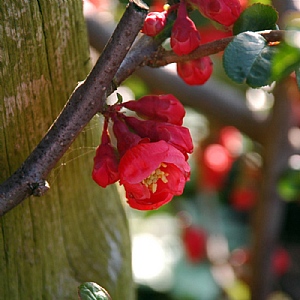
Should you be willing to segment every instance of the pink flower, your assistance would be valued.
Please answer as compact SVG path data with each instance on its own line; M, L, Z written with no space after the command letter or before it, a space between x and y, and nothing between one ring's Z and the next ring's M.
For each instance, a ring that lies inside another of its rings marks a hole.
M182 125L183 121L183 117L185 116L185 110L183 106L177 98L170 94L164 95L155 95L145 96L137 100L129 101L120 105L134 111L138 114L145 118L148 118L161 121L167 122L178 125Z
M241 13L241 5L239 0L209 0L211 1L203 0L189 0L189 2L197 8L204 16L221 24L227 26L231 25L237 20Z
M192 20L188 17L186 7L184 1L180 1L177 17L174 23L171 34L171 39L170 43L173 50L177 55L183 55L188 54L194 50L199 46L200 40L200 35L194 24Z
M181 62L177 63L177 72L178 74L187 84L192 85L200 85L205 83L210 77L212 73L213 69L213 65L211 60L210 57L203 57L198 59L185 62Z
M142 137L149 137L151 142L157 142L161 140L165 141L179 150L184 154L187 160L187 153L192 153L193 149L193 145L191 136L188 128L168 123L164 122L159 122L151 120L142 121L137 119L133 117L125 117L125 121L138 135Z
M129 149L123 156L120 161L119 167L120 179L120 183L124 185L128 202L131 207L141 210L147 210L156 209L170 201L174 195L180 195L183 191L185 183L190 178L190 168L183 154L178 150L164 141L152 143L141 143Z
M166 11L162 12L150 12L147 16L144 22L143 29L142 27L142 32L149 36L155 36L160 32L162 31L166 24L167 20L166 15Z
M94 165L92 173L92 177L95 182L102 187L105 187L110 184L114 183L119 180L119 175L118 166L119 162L117 156L116 151L111 144L107 129L107 123L105 121L101 141L101 143L97 149L96 154L94 158Z

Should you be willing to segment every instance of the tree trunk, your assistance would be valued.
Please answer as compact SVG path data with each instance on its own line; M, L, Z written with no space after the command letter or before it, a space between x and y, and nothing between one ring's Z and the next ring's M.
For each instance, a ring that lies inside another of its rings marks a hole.
M84 281L94 281L108 290L113 299L133 299L130 244L126 217L116 187L101 189L90 179L95 149L100 139L101 118L96 117L84 130L48 178L51 188L42 198L29 198L0 219L1 232L0 237L0 299L77 299L77 286ZM81 0L65 1L43 0L37 1L11 0L0 2L0 109L0 181L3 181L17 169L46 132L61 110L78 81L83 80L90 68L88 47Z

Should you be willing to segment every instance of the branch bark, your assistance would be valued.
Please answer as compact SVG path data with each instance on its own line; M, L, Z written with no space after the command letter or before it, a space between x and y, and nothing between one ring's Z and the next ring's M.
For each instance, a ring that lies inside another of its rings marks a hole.
M46 135L18 170L0 186L0 217L20 203L30 195L40 196L48 190L49 186L45 179L54 166L63 155L84 127L97 112L101 111L105 103L108 88L111 88L111 84L115 75L141 28L148 11L146 6L138 0L131 0L123 16L95 66L85 81L76 88L63 110Z

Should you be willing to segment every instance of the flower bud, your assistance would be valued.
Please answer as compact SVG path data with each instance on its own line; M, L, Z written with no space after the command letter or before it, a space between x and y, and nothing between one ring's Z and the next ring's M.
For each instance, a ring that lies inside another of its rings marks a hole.
M209 0L211 1L203 0L188 0L194 6L206 17L223 25L228 26L232 25L236 21L240 15L241 11L241 5L239 0Z
M188 54L194 50L199 46L200 40L200 35L195 25L192 20L188 17L185 2L180 2L178 11L177 18L174 23L171 34L171 39L170 43L173 50L177 55L184 55Z
M203 57L198 59L185 62L181 62L177 63L177 72L180 77L189 85L200 85L205 83L210 77L212 73L213 69L213 65L211 60L210 57Z
M143 140L142 139L142 138L136 134L130 131L126 124L122 121L117 118L116 118L112 121L114 122L113 129L114 134L117 140L117 147L121 157L122 157L127 150L136 145Z
M164 95L155 95L145 96L135 101L136 100L125 102L121 105L126 108L134 111L142 117L144 118L167 122L177 125L182 125L183 121L183 117L185 116L185 111L183 106L177 98L170 94Z
M187 153L192 153L193 149L193 145L191 136L188 128L164 122L159 122L151 120L142 121L137 119L133 117L126 117L125 121L139 136L144 137L149 137L151 142L157 142L161 140L165 141L169 144L176 148L184 154L187 160L188 156Z
M105 122L101 139L101 143L97 149L96 154L94 158L94 165L92 173L92 178L99 186L104 187L117 181L119 178L118 166L119 162L117 156L116 151L111 144L109 136L107 130L107 122Z
M162 31L166 24L167 20L166 15L166 11L162 12L150 12L147 16L144 22L144 24L142 30L143 33L149 36L155 36L160 32Z

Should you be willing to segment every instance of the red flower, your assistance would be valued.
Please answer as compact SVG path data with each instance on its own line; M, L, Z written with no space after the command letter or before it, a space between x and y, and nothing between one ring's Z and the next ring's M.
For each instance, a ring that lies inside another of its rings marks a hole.
M200 164L202 178L202 182L203 188L210 190L220 190L224 183L226 177L232 165L232 158L230 154L226 148L221 145L217 144L210 144L205 148L201 154L201 166Z
M239 0L209 0L211 1L203 0L189 0L189 2L197 8L202 14L208 18L217 22L223 25L228 26L232 25L236 21L240 15L241 11L241 5Z
M255 189L248 187L239 187L235 189L234 189L230 197L230 200L234 208L239 211L248 211L252 208L254 207L257 197L257 192Z
M183 154L178 150L164 141L152 143L141 143L129 149L120 160L119 168L120 178L120 183L124 185L129 205L134 208L141 210L147 210L156 209L170 201L174 195L178 195L182 194L185 183L189 179L190 173L190 168Z
M147 16L144 22L143 29L142 27L142 32L149 36L155 36L160 32L162 31L166 24L167 19L166 17L166 13L165 11L163 12L150 12Z
M188 260L192 263L197 263L201 261L205 258L206 254L207 235L204 229L194 225L193 225L184 229L182 238L184 247Z
M177 63L177 72L178 74L187 84L192 85L200 85L205 83L210 77L212 73L213 69L212 61L211 61L210 57L203 57L198 59L185 62L183 62Z
M174 23L171 34L171 38L170 42L173 50L177 55L183 55L188 54L194 50L199 46L200 40L200 35L195 25L192 20L188 17L185 2L180 2L178 11L177 18Z
M105 187L110 184L114 183L119 180L119 176L118 167L119 162L116 153L116 151L111 144L109 136L107 130L107 123L105 121L101 141L101 143L97 149L96 154L94 158L94 165L92 173L92 177L95 182L102 187Z
M151 120L142 121L137 119L133 117L125 117L125 121L138 135L142 137L149 137L151 142L156 142L162 140L167 142L182 152L187 159L187 153L192 153L193 149L193 145L191 136L188 128L168 123L164 122L159 122Z
M272 263L273 271L277 276L281 276L285 274L287 272L291 265L291 258L287 250L281 247L276 249L272 256Z
M120 105L134 111L143 117L157 120L167 122L178 125L182 125L183 121L183 117L185 116L185 111L183 106L177 98L170 94L165 95L155 95L145 96L137 100L129 101Z

